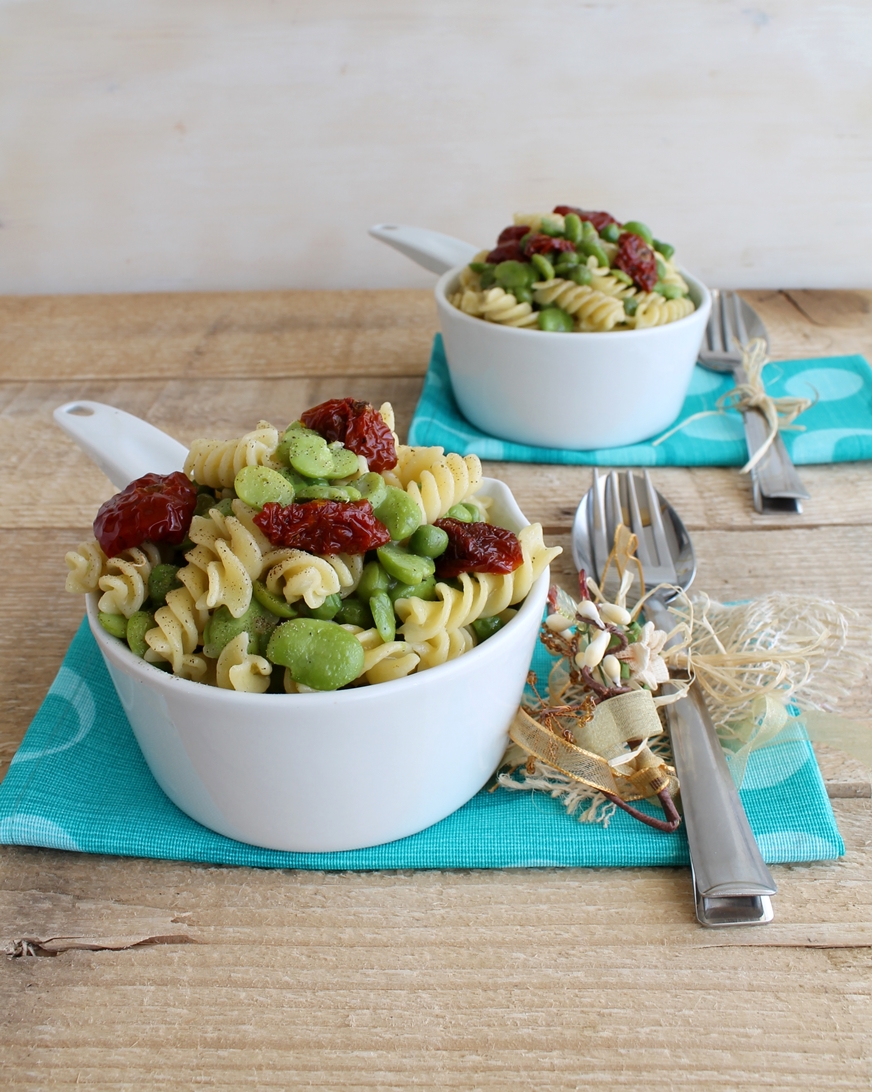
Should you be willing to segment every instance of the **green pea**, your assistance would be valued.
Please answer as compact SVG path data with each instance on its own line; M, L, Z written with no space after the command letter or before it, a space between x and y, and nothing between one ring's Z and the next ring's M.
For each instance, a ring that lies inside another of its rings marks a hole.
M298 611L281 596L271 592L263 582L256 579L253 583L253 596L266 610L280 618L293 618L297 616Z
M567 278L577 284L582 285L590 284L593 275L591 270L585 265L580 265L573 269L567 274Z
M473 630L480 643L486 640L491 636L498 631L505 625L505 621L497 615L476 619L472 624Z
M541 254L534 254L531 259L532 264L540 275L542 280L550 280L554 279L555 273L554 267L550 261Z
M288 668L294 681L316 690L333 691L354 681L363 671L365 654L362 646L354 635L335 622L311 618L298 618L283 623L276 627L268 643L266 654L268 659L275 664Z
M123 640L126 636L127 626L127 620L124 615L113 614L102 611L98 613L98 620L103 629L111 635Z
M541 233L553 237L559 237L563 235L564 231L564 226L561 221L551 216L543 216L541 219L540 229Z
M332 620L338 613L342 605L342 600L339 594L333 594L326 597L323 603L317 607L308 609L307 614L310 617L325 620Z
M193 515L205 517L211 508L215 507L217 502L213 492L207 491L198 494Z
M603 227L599 233L601 238L607 242L614 244L618 242L621 232L620 226L614 223L610 223Z
M473 504L466 502L462 502L452 506L446 513L447 517L463 521L468 523L479 522L481 518L478 508Z
M505 290L510 290L516 287L529 288L537 279L536 272L531 264L517 261L506 261L497 265L495 269L496 280Z
M362 498L369 500L373 509L377 509L386 498L388 487L383 477L375 472L369 472L354 481L354 486L359 492Z
M396 634L396 618L394 612L393 603L386 592L381 591L369 598L369 605L375 626L383 642L387 643L395 640Z
M583 240L579 247L582 253L586 254L588 257L592 256L596 258L598 266L608 268L609 262L607 255L598 242Z
M395 487L388 487L386 497L374 511L375 516L387 529L393 541L401 541L406 539L419 527L423 520L421 510L415 500L403 490Z
M128 645L133 653L142 659L149 647L145 639L145 634L155 626L154 616L150 611L135 611L128 620L126 638Z
M447 548L449 536L443 529L429 524L422 524L414 533L409 540L409 549L417 555L434 558L440 556Z
M155 566L151 571L148 578L148 594L151 601L156 607L165 605L167 592L183 586L177 576L180 567L166 562Z
M564 219L564 236L574 244L580 243L582 237L582 222L579 216L575 213L568 213Z
M576 251L562 252L554 266L556 274L561 275L570 269L577 267L581 261L580 257Z
M650 228L642 222L638 221L629 221L624 224L624 231L637 235L643 239L648 246L653 246L653 237Z
M238 497L251 507L260 511L266 503L273 502L285 506L290 505L295 498L294 486L279 472L266 466L250 465L240 469L234 480L234 488Z
M551 332L572 332L574 326L572 316L559 307L548 307L538 312L538 322L540 330Z
M411 554L399 545L391 544L378 548L377 553L378 558L386 572L399 581L409 584L418 584L435 572L435 562L430 558Z
M326 478L332 474L334 463L333 455L323 437L311 430L290 426L285 432L276 452L278 458L302 475L309 478L321 477Z
M334 619L337 623L353 625L362 629L369 629L373 624L372 615L368 605L355 596L350 596L342 601L342 605Z
M678 299L686 294L685 290L680 286L675 284L664 284L658 281L653 290L668 299Z
M610 273L618 282L629 286L633 284L632 278L622 270L615 268L610 269Z
M437 597L435 576L430 576L417 584L395 583L388 589L388 595L392 603L396 603L397 599L404 598L417 598L428 601L435 601Z
M487 271L491 271L495 268L493 264L485 262L473 262L469 264L469 268L476 273L481 274Z
M358 456L352 451L346 448L341 443L337 442L327 446L333 460L333 465L330 471L323 475L329 479L346 478L358 472L359 463Z
M387 591L390 584L390 578L388 574L378 561L372 560L365 564L356 592L363 601L368 602L370 598L379 593Z
M210 658L217 659L226 644L244 631L249 635L248 652L262 654L279 619L259 602L257 598L252 597L249 607L241 617L235 618L224 604L217 608L206 624L203 639L203 654Z
M638 306L639 300L634 297L628 297L624 299L623 304L626 316L635 316Z
M660 253L667 260L671 259L675 252L674 246L656 239L653 239L653 246L655 251Z

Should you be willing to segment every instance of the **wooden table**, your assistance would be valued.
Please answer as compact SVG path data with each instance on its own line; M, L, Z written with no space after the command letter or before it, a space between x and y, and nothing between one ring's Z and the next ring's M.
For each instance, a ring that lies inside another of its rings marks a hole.
M872 883L870 771L832 752L821 759L848 854L838 862L777 867L776 922L764 928L704 931L695 924L687 869L567 870L329 874L214 867L18 848L2 848L2 936L11 950L21 938L71 938L54 957L20 956L3 962L2 1086L14 1089L248 1087L363 1089L789 1088L868 1089L872 1080L869 1042L872 928ZM186 442L200 434L239 435L264 415L280 424L327 397L346 395L395 403L401 434L408 427L427 362L436 314L427 292L383 291L0 299L2 505L1 774L51 682L81 616L82 602L64 594L63 553L82 538L111 486L51 423L51 409L72 398L98 399L143 416ZM872 472L865 464L802 468L812 498L802 516L759 516L752 509L747 480L731 469L659 469L657 479L692 531L699 559L698 586L718 598L738 598L780 588L830 596L872 614ZM860 351L872 360L872 292L748 292L770 330L774 355L786 357ZM498 464L486 471L509 482L526 513L567 549L557 576L572 580L568 533L577 501L590 482L589 469ZM846 713L869 720L869 698L861 691Z

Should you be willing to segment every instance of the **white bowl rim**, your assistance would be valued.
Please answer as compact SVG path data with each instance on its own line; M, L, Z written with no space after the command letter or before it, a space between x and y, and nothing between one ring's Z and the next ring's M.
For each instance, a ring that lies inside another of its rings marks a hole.
M97 620L97 592L86 595L86 608L92 633L101 651L115 661L124 672L153 688L179 687L190 696L198 695L200 700L206 703L218 701L222 704L251 706L251 702L286 705L290 708L304 700L308 709L377 699L383 687L389 686L394 696L401 686L411 693L417 688L432 685L434 671L439 679L448 682L451 675L467 670L485 655L496 655L503 642L518 630L510 623L491 637L462 655L424 671L381 683L349 689L298 694L256 693L219 688L171 674L138 657L120 641L104 630ZM484 494L504 491L502 501L517 512L519 530L530 522L523 515L509 487L499 479L483 477L479 492ZM534 594L549 580L550 565L534 583L524 600L513 622L535 610L540 614L542 607L535 604L540 595Z
M612 340L619 336L626 340L631 336L636 337L665 336L670 332L696 321L700 322L700 313L705 312L707 317L711 304L711 294L706 285L680 266L679 271L692 287L698 289L701 299L694 311L680 319L673 322L638 330L634 329L603 331L561 332L513 327L498 323L484 323L486 327L501 332L495 336L511 335L540 336L544 333L561 338L607 339ZM483 320L467 314L452 305L447 298L447 287L466 267L468 263L448 269L439 279L434 290L438 305L450 308L452 315L459 321L482 325Z

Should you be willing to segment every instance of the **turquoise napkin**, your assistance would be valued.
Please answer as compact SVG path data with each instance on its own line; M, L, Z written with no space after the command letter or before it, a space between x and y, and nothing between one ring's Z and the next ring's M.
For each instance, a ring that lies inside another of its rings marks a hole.
M685 466L720 466L743 465L748 458L741 415L737 411L695 419L656 446L650 441L622 447L583 451L543 448L497 439L479 431L462 416L453 395L441 335L436 335L423 389L409 432L409 444L419 446L437 445L462 455L474 453L487 460L568 464L638 466L676 465ZM762 372L768 394L774 397L788 395L818 400L797 421L806 431L782 431L782 437L795 465L872 459L872 370L861 355L853 355L795 361L770 362ZM715 410L718 399L735 385L732 376L714 373L697 365L677 424L705 410Z
M417 835L371 849L331 853L293 853L264 850L223 837L199 825L174 806L154 781L134 738L87 623L83 621L48 694L29 729L0 788L0 843L132 856L226 864L324 870L488 868L582 866L687 865L688 853L683 828L671 835L657 833L618 810L608 827L577 822L552 798L531 792L483 791L451 816ZM751 755L740 795L764 858L770 863L834 859L845 852L809 741L796 736ZM539 644L531 667L543 678L549 670L550 654Z

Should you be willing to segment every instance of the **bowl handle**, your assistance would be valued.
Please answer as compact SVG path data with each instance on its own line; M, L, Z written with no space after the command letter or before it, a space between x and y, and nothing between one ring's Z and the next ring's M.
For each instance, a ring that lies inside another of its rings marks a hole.
M368 229L371 236L393 247L426 269L440 275L455 267L468 264L481 249L458 239L426 229L411 226L390 224L378 224Z

